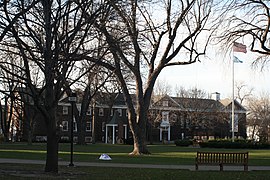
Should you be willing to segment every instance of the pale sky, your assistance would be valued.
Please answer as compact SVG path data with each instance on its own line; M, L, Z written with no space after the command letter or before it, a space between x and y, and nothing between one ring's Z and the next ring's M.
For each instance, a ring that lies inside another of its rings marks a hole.
M226 58L222 57L218 57L215 52L210 57L194 64L189 65L185 66L177 66L165 68L161 73L159 79L161 81L165 81L172 86L173 92L176 85L179 87L182 86L186 89L196 87L205 91L208 93L219 92L222 99L232 97L232 66L230 57ZM234 73L235 83L242 82L250 88L254 88L253 93L257 95L263 92L270 92L270 65L262 72L259 67L256 69L252 68L252 63L255 59L255 55L251 52L248 51L246 54L242 53L234 53L238 58L244 62L242 63L235 63Z
M201 62L198 62L194 64L182 66L167 67L163 69L158 79L159 83L165 82L171 86L173 92L174 94L175 86L182 87L189 89L195 87L202 90L210 94L216 92L220 93L222 99L232 97L232 55L226 55L229 57L225 57L225 55L219 52L222 47L216 46L217 47L211 46L206 53L208 58L201 58ZM262 72L260 68L255 69L252 65L252 63L256 58L256 54L249 51L249 48L247 48L248 52L246 54L242 53L234 53L238 58L244 62L242 63L235 63L234 73L235 84L240 82L247 86L247 88L252 89L253 87L253 95L260 95L261 93L270 92L270 61L268 67ZM245 42L247 46L251 43L250 37L242 38L242 42ZM199 40L197 46L199 47L204 47L204 38L208 37L206 33L206 36L202 35L201 37L203 42L201 45ZM175 59L177 60L186 57L179 54ZM178 34L179 38L181 42L181 34ZM155 20L162 22L160 18ZM182 30L178 32L180 33L186 32ZM220 31L224 30L221 26ZM160 15L161 11L158 11ZM243 18L249 18L248 16ZM160 17L158 14L157 17ZM166 45L166 41L164 44Z

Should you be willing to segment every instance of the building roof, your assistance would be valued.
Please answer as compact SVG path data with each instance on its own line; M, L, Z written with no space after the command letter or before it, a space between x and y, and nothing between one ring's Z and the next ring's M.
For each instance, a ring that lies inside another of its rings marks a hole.
M229 108L231 108L232 104L231 106L232 102L232 100L228 98L224 99L219 101L228 109ZM235 104L237 110L246 111L248 111L236 100L234 100L234 104Z
M152 108L164 108L162 101L169 101L168 106L168 108L179 108L183 110L198 111L213 111L211 112L218 111L222 111L226 109L229 109L231 105L231 101L230 99L218 100L210 99L194 98L176 97L172 97L165 95L152 104ZM246 109L239 103L235 100L235 104L237 109L242 111L246 111Z
M205 99L193 98L189 98L173 97L174 100L179 103L182 108L187 109L197 109L208 110L215 111L219 110L223 108L222 104L218 101L210 99Z
M113 116L109 123L106 124L109 125L118 125L120 123L127 124L127 119L122 117L122 118L119 117L119 113L116 111Z
M210 112L218 111L229 110L231 106L231 100L229 99L216 100L212 99L193 98L177 97L173 97L166 95L163 96L155 99L157 100L152 102L150 109L153 108L153 109L160 108L171 108L180 109L186 111L212 111ZM98 106L109 106L113 108L126 108L126 103L125 98L123 93L116 93L112 94L102 93L98 93L96 97L95 98L97 107ZM247 110L239 103L235 100L235 105L237 110L243 111ZM131 94L131 97L135 105L136 101L136 98L135 94ZM82 94L81 93L78 99L77 97L77 103L81 102L82 98ZM63 98L61 102L65 102L68 103L68 97L64 98ZM167 107L162 103L164 101L168 101L169 103Z

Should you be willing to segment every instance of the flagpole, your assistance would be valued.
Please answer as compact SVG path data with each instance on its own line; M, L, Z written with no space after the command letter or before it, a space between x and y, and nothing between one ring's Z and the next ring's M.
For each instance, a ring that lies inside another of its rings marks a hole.
M232 56L233 54L232 61L232 109L231 114L232 112L231 116L232 118L231 122L231 126L232 130L231 129L232 135L232 142L234 142L235 136L234 137L235 127L235 115L234 110L235 112L234 96L234 62L235 64L234 59L234 52L248 53L247 52L246 45L245 45L241 43L233 42L233 46L232 51L233 49ZM239 59L235 62L242 62Z
M231 120L232 118L231 123L231 124L232 132L231 130L232 134L232 141L233 143L235 138L234 135L234 60L232 55L232 109Z

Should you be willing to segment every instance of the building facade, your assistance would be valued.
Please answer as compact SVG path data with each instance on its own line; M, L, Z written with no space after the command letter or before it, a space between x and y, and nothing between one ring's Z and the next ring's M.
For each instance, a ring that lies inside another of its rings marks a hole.
M187 98L164 96L159 98L151 104L149 111L147 129L147 142L173 141L179 139L196 139L200 140L218 138L227 138L231 137L231 100L220 100L218 94L215 99L209 99ZM100 98L91 103L85 115L83 122L83 128L84 140L88 143L92 142L94 136L95 141L107 143L124 143L132 138L128 123L128 113L123 94L114 95L113 101L109 98ZM79 97L76 103L75 113L73 112L74 117L72 117L72 107L66 96L59 102L57 110L57 117L62 141L69 141L71 124L73 122L74 138L75 143L78 138L79 132L76 114L80 114L81 101ZM246 138L246 110L235 100L235 136ZM32 130L34 140L46 140L44 125L40 116L36 115L35 124Z

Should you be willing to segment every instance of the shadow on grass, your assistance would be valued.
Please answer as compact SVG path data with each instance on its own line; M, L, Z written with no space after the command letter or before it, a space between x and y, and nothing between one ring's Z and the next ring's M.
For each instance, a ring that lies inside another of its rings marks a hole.
M59 174L54 174L44 173L43 171L44 165L30 165L8 164L0 164L0 179L6 179L4 180L15 179L81 179L106 179L121 180L150 179L174 179L189 180L191 179L196 180L198 179L203 180L207 179L208 180L228 180L235 179L240 180L269 179L270 175L270 172L266 171L242 172L235 172L205 171L197 171L179 170L157 169L146 169L140 168L136 169L128 168L86 167L75 167L59 166Z

